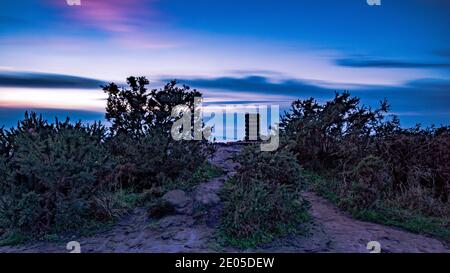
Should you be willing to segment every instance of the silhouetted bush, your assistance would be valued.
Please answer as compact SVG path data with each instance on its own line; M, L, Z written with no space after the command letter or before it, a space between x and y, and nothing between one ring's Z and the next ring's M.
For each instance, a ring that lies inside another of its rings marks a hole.
M173 107L182 104L194 111L194 97L201 97L200 93L186 86L178 87L174 80L160 89L147 90L146 85L150 82L144 77L129 77L127 81L129 89L119 87L113 83L103 88L108 95L106 117L112 126L108 129L98 123L88 126L77 123L73 124L68 121L49 123L34 113L26 116L16 127L9 130L0 129L0 227L10 233L15 231L25 234L39 234L58 233L113 219L136 202L131 202L127 199L149 201L149 194L155 197L164 193L164 186L173 186L177 183L188 185L205 163L207 149L198 141L181 142L173 140L169 134L174 120L171 116Z
M337 94L334 99L323 104L318 103L313 99L293 101L291 112L282 119L282 132L285 146L296 155L301 165L310 170L327 175L338 182L338 186L332 187L339 198L340 204L351 211L380 208L388 204L432 216L448 217L450 212L449 200L450 166L450 136L448 127L422 129L418 127L410 129L402 129L398 119L394 116L387 118L386 114L389 109L387 102L383 101L380 108L374 110L360 105L359 98L351 97L349 93Z
M297 100L292 103L291 111L282 118L281 126L282 132L287 138L287 144L290 150L296 154L298 159L302 166L318 171L325 169L335 169L345 165L349 158L357 157L361 158L366 156L365 145L373 136L382 125L397 126L397 120L384 122L384 115L388 110L387 102L382 102L380 109L374 110L359 105L361 101L357 98L351 97L349 93L340 94L336 93L335 98L322 105L317 102L313 98L305 100Z
M109 144L112 156L119 162L117 178L121 185L139 190L159 187L179 181L188 180L196 170L203 166L206 156L205 150L201 141L177 141L173 140L170 133L172 125L175 119L171 115L172 109L178 105L186 105L193 113L194 109L194 97L201 97L201 93L186 86L178 87L176 81L172 81L160 89L147 90L149 82L145 77L128 77L127 82L129 88L119 88L116 84L112 83L102 89L108 94L106 118L111 122L111 137Z
M178 105L187 105L192 112L194 111L194 98L203 96L196 89L192 90L187 86L178 87L176 81L172 81L167 84L161 89L156 89L148 90L146 86L150 83L146 77L127 77L128 89L120 87L113 83L103 87L104 92L108 94L106 113L106 119L112 123L111 129L112 135L124 134L134 138L144 137L150 132L154 134L156 131L170 138L170 130L175 119L171 116L173 108Z

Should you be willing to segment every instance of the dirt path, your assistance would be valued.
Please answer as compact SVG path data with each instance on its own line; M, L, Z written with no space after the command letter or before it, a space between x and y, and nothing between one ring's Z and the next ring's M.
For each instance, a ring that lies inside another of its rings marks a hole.
M398 229L377 224L356 220L352 218L347 214L338 209L335 205L314 193L309 192L304 194L311 204L311 213L316 222L322 226L325 233L329 238L329 252L357 252L368 253L366 247L368 242L372 241L376 241L380 243L382 252L405 253L426 253L443 252L450 253L450 249L445 246L441 241L421 235L415 234Z
M153 252L163 253L184 252L240 252L236 249L219 247L214 242L214 233L219 223L219 216L221 208L220 199L217 194L228 177L233 176L238 165L230 158L239 151L239 147L227 146L220 146L210 161L225 170L224 175L220 176L198 186L191 192L182 197L183 201L181 206L177 208L178 214L167 216L158 220L149 218L146 209L138 208L122 219L109 231L90 237L70 239L80 243L82 252L116 252L120 253ZM357 252L368 253L366 246L369 241L379 241L383 252L450 252L442 242L431 238L376 224L358 221L341 211L328 201L310 192L304 194L311 204L312 223L306 225L302 234L279 239L261 248L245 251L249 252ZM20 246L0 247L0 252L67 252L65 243L54 243L42 242Z

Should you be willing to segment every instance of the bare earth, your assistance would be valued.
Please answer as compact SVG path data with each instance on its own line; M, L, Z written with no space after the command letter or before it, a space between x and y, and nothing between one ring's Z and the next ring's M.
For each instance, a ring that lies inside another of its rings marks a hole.
M77 238L71 238L64 242L57 243L47 242L36 242L18 246L12 246L0 247L0 252L70 252L65 248L68 241L78 241L81 246L81 252L132 253L145 252L171 253L178 252L242 252L236 249L220 247L214 240L215 231L219 223L219 217L221 208L220 199L217 195L227 178L234 175L237 165L231 157L239 151L239 147L233 146L220 146L210 161L225 170L225 174L200 185L187 195L186 202L177 214L164 217L158 220L148 218L145 208L138 208L122 219L110 230L91 237ZM302 233L277 240L263 247L256 249L247 250L244 252L287 252L294 253L317 252L351 252L368 253L366 246L369 241L379 241L383 252L443 252L450 253L450 249L438 240L421 235L414 234L397 229L376 224L358 221L341 211L328 201L309 191L303 194L311 204L312 222L307 225Z

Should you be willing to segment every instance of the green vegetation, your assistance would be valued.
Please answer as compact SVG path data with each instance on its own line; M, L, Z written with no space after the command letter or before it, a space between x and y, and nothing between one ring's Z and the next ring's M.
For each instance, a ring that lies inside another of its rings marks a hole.
M300 195L301 184L300 167L294 159L293 155L285 150L281 150L273 153L261 152L255 147L247 147L241 153L237 159L241 165L235 177L230 179L225 185L221 195L224 205L219 233L220 241L224 244L228 244L235 247L243 248L254 247L269 242L278 236L282 236L296 231L300 225L308 219L307 205Z
M30 114L26 113L24 119L18 123L17 127L9 130L0 129L0 241L4 244L18 243L29 238L55 238L68 232L81 233L108 225L128 210L137 206L157 203L159 198L175 184L187 188L220 172L206 163L207 145L198 141L185 142L172 140L170 136L170 127L174 120L171 116L171 110L175 105L182 104L193 106L193 98L202 95L195 90L190 90L188 86L178 87L175 81L169 83L162 89L147 90L146 85L150 82L145 78L129 77L127 81L129 88L120 88L113 83L103 88L108 95L106 116L112 127L107 128L98 123L90 126L68 121L49 123L35 113Z
M375 110L360 105L359 99L343 93L323 105L312 99L294 101L291 112L282 117L280 149L273 152L262 152L255 146L247 146L236 158L240 166L235 176L225 183L221 196L224 205L219 232L220 244L244 248L255 247L279 237L298 231L308 219L307 204L299 193L307 185L358 218L400 227L450 240L450 152L450 127L402 129L396 116L386 117L389 107L385 101ZM26 114L16 127L9 130L0 129L0 244L16 244L31 238L55 240L61 235L73 233L85 234L109 226L125 212L138 206L146 206L150 215L157 218L174 212L174 208L160 198L167 192L174 189L189 191L201 182L221 175L222 171L205 160L212 147L204 141L174 141L170 131L175 118L170 115L176 105L183 104L194 110L194 98L202 95L186 86L178 87L174 80L160 89L147 90L148 79L131 77L126 80L129 87L120 87L112 83L102 88L108 95L106 117L112 126L108 128L99 123L85 125L67 120L49 123L34 113Z
M165 191L169 191L172 190L177 189L185 191L189 191L202 182L213 178L218 177L223 174L223 170L218 167L213 165L207 161L203 161L205 162L200 166L188 177L187 177L166 183L164 187Z
M283 118L282 130L284 146L295 154L299 162L308 171L307 180L312 181L315 190L359 218L390 225L402 227L415 232L431 234L449 241L450 229L448 225L450 218L449 194L450 188L450 127L422 129L418 126L410 129L402 129L396 116L386 117L389 108L386 102L382 102L379 109L373 110L360 105L358 98L351 97L348 93L336 94L334 99L322 105L312 99L295 101L292 105L292 111Z
M115 187L114 181L110 179L110 174L113 164L103 143L102 138L105 128L98 124L88 127L84 127L79 123L72 125L68 121L50 124L33 114L25 117L18 127L8 132L5 139L6 171L1 182L1 193L0 217L2 227L22 233L42 235L48 233L55 233L70 229L76 229L82 226L89 225L91 221L103 221L108 220L120 214L120 210L110 198L109 192Z

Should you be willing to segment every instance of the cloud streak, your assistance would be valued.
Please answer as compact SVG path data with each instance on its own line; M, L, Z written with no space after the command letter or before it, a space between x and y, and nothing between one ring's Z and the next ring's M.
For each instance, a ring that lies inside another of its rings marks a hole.
M155 10L151 9L149 4L155 1L151 0L142 1L136 0L129 0L125 1L121 0L107 0L81 1L81 6L68 6L64 0L52 0L52 3L60 8L64 15L68 18L89 26L113 32L128 32L135 31L136 28L150 18L155 14Z
M84 30L93 31L100 33L106 38L116 44L125 48L134 49L165 49L179 46L180 42L174 39L168 34L169 30L160 11L155 8L155 0L87 0L81 1L81 5L77 6L68 6L64 0L48 0L53 7L56 7L65 21L70 21L73 26L80 27Z
M255 93L255 98L260 98L262 94L283 95L292 100L303 98L313 97L320 101L325 101L333 97L335 91L341 91L349 90L352 95L360 97L365 104L376 107L381 100L387 98L396 112L414 111L422 113L424 115L435 115L450 117L450 81L435 79L423 79L409 82L401 86L380 86L372 85L356 86L350 83L346 89L344 84L339 88L333 88L332 82L327 86L323 85L319 86L310 81L299 79L289 79L282 81L275 81L270 78L258 76L250 76L241 78L226 77L214 78L203 78L183 79L179 82L201 89L214 89L218 92L235 92L238 96L243 92Z
M450 63L445 63L423 62L413 62L393 60L383 59L358 59L346 58L344 59L340 59L336 60L336 64L343 67L362 68L393 68L412 69L416 68L423 69L450 68Z
M300 93L309 94L319 94L328 91L325 89L308 83L308 82L295 79L290 79L282 81L274 81L270 78L262 76L257 76L251 75L243 78L233 77L205 78L181 79L179 81L197 88L209 88L240 92L253 92L261 94L297 95ZM167 82L167 79L162 80Z
M16 87L39 88L53 88L76 89L90 89L94 88L98 89L100 86L105 84L106 82L100 80L88 78L69 75L59 74L44 73L28 72L18 72L0 71L0 87Z

